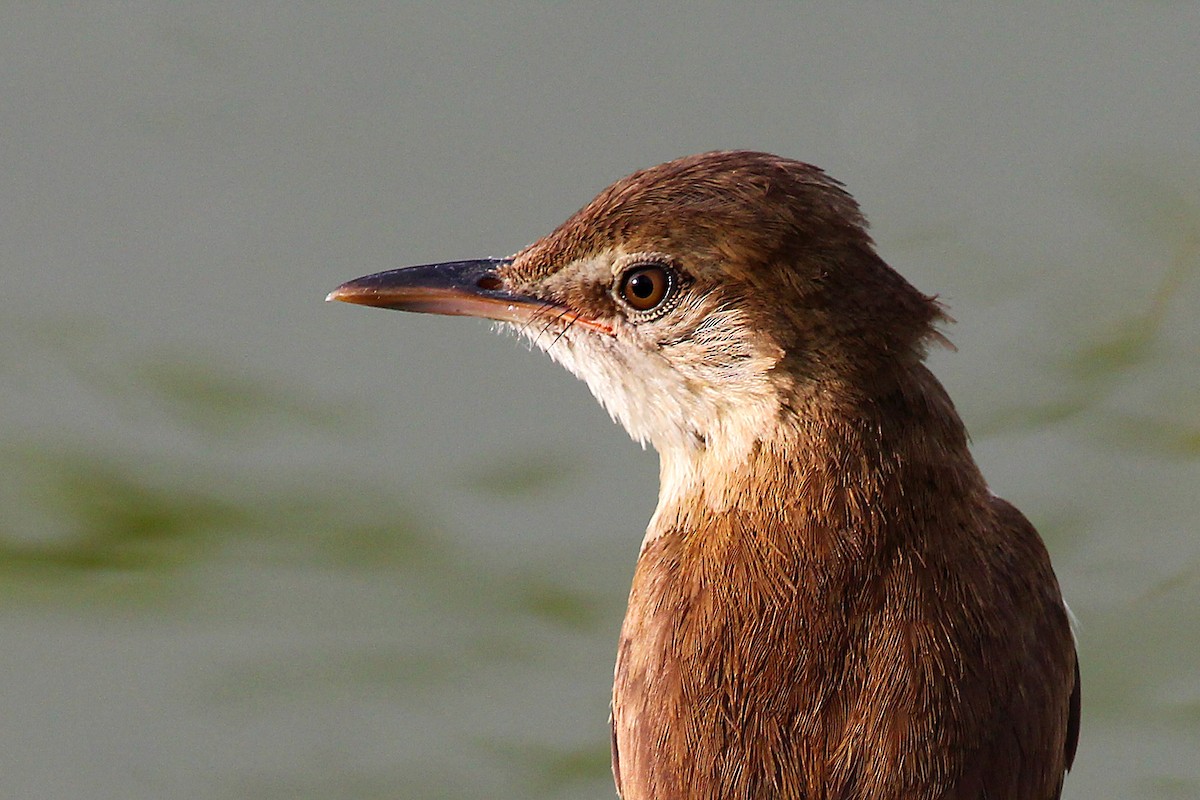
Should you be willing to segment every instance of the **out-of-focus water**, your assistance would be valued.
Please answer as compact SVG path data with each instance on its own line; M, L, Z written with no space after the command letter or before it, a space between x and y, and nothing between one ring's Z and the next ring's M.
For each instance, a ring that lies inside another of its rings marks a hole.
M0 794L7 797L154 798L609 798L607 707L613 650L636 550L656 494L656 458L632 446L569 375L479 322L401 316L320 302L342 279L404 264L509 253L548 230L614 178L669 157L720 147L754 147L810 160L842 178L864 205L884 256L923 290L940 293L960 322L947 331L959 349L931 357L973 432L977 456L994 486L1040 526L1077 617L1084 684L1083 736L1066 798L1190 798L1200 796L1200 338L1193 312L1200 300L1200 16L1191 5L1134 4L1124 8L813 4L759 8L402 4L390 9L154 4L9 7L0 12L0 339Z

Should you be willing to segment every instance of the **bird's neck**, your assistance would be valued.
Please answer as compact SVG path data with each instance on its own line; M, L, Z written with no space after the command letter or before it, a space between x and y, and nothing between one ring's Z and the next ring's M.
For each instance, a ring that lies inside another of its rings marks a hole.
M731 520L747 516L786 523L785 530L817 528L846 537L877 537L903 531L913 516L925 514L924 501L973 507L988 490L969 452L964 428L945 390L924 366L918 365L881 380L871 392L829 385L788 389L769 401L744 409L736 424L725 424L721 435L696 446L665 449L660 453L660 501L647 532L646 544L663 535L695 536Z

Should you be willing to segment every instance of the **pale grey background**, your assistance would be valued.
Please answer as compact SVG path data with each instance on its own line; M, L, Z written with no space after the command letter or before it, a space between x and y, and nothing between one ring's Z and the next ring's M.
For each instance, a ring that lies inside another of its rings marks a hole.
M975 436L975 450L995 489L1021 506L1044 533L1079 623L1084 680L1083 738L1066 798L1190 798L1200 795L1200 499L1200 275L1200 11L1194 3L842 4L477 4L96 3L6 5L0 12L0 674L0 796L19 798L611 798L606 717L612 653L638 541L656 495L656 458L629 443L573 378L481 322L403 316L320 302L344 278L406 264L512 252L548 230L614 178L673 156L727 146L770 150L823 165L862 201L884 256L924 291L940 293L959 322L947 331L960 350L932 356Z

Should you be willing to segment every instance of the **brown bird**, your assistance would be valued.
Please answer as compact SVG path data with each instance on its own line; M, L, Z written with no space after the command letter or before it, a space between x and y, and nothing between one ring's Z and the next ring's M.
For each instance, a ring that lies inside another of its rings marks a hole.
M511 324L579 377L635 439L652 444L660 455L661 495L642 544L619 644L612 704L612 768L623 800L1046 800L1057 797L1075 752L1079 726L1079 671L1067 614L1046 548L1023 514L990 491L968 450L966 431L944 389L921 362L944 314L934 298L921 294L877 255L858 206L839 184L811 165L757 152L715 152L680 159L635 173L609 187L556 230L510 258L457 262L390 271L347 282L328 299L401 310L484 317Z

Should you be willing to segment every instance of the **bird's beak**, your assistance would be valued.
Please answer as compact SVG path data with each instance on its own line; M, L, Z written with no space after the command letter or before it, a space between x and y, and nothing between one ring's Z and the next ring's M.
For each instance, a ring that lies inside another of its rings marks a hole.
M327 295L326 300L421 313L477 317L518 324L525 324L539 317L568 324L578 323L597 331L611 334L611 328L592 321L562 306L530 296L507 291L497 269L511 263L511 259L481 259L409 267L369 275L346 282Z
M423 313L478 317L510 322L524 322L547 304L538 299L511 293L505 290L496 270L511 262L507 259L480 259L409 267L369 275L346 282L329 294L326 299L382 308Z

